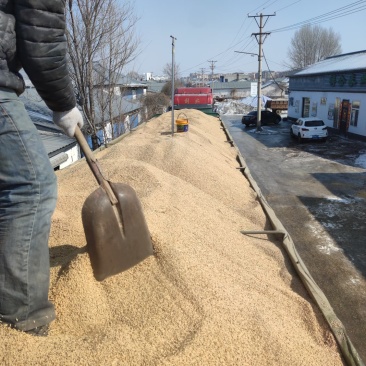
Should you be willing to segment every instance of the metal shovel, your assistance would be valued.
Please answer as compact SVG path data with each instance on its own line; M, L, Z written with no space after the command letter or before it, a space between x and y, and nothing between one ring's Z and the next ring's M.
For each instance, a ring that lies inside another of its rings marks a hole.
M127 184L110 182L103 177L99 166L87 142L80 129L76 126L75 137L85 155L86 159L91 170L100 185L98 189L91 193L86 200L82 209L82 220L87 243L87 247L93 269L94 277L99 281L128 269L137 264L149 256L153 254L153 249L150 234L145 219L140 202L133 188Z

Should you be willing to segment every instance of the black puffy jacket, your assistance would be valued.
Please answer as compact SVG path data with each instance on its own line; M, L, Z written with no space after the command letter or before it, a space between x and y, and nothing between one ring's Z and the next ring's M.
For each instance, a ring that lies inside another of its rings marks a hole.
M51 110L56 111L66 111L71 109L76 105L72 84L68 72L66 61L67 42L65 36L65 0L0 0L0 87L13 89L19 96L24 90L24 83L18 72L22 67L27 74L40 95Z

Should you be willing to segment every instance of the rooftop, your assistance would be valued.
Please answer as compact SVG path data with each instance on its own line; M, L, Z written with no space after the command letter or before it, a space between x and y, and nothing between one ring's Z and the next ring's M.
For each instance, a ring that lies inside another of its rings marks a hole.
M366 70L366 50L361 51L338 55L327 58L314 64L309 66L302 70L293 75L298 76L316 74L326 73L340 71Z

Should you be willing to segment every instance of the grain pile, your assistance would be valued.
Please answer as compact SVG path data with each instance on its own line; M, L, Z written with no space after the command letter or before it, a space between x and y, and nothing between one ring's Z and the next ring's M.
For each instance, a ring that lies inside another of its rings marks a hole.
M343 365L334 339L318 310L308 296L279 243L264 236L243 236L239 230L262 230L268 223L251 187L237 168L235 151L227 142L219 120L195 110L184 110L189 120L189 131L171 136L171 114L167 113L150 121L118 143L96 154L105 174L113 182L124 182L134 187L141 201L154 244L155 254L130 270L100 282L95 281L85 247L85 241L80 212L85 198L98 187L84 160L58 172L59 196L57 208L53 217L50 241L51 269L51 284L50 297L56 306L57 320L52 323L50 334L47 338L36 338L1 326L1 365L261 365Z

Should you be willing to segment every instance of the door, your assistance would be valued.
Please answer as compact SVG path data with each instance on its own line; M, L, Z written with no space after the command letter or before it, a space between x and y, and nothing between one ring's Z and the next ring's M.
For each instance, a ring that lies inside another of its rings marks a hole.
M309 117L310 115L310 98L303 98L302 115L302 117Z
M340 125L340 133L346 135L348 130L349 123L350 109L350 104L349 100L342 100L341 106Z

